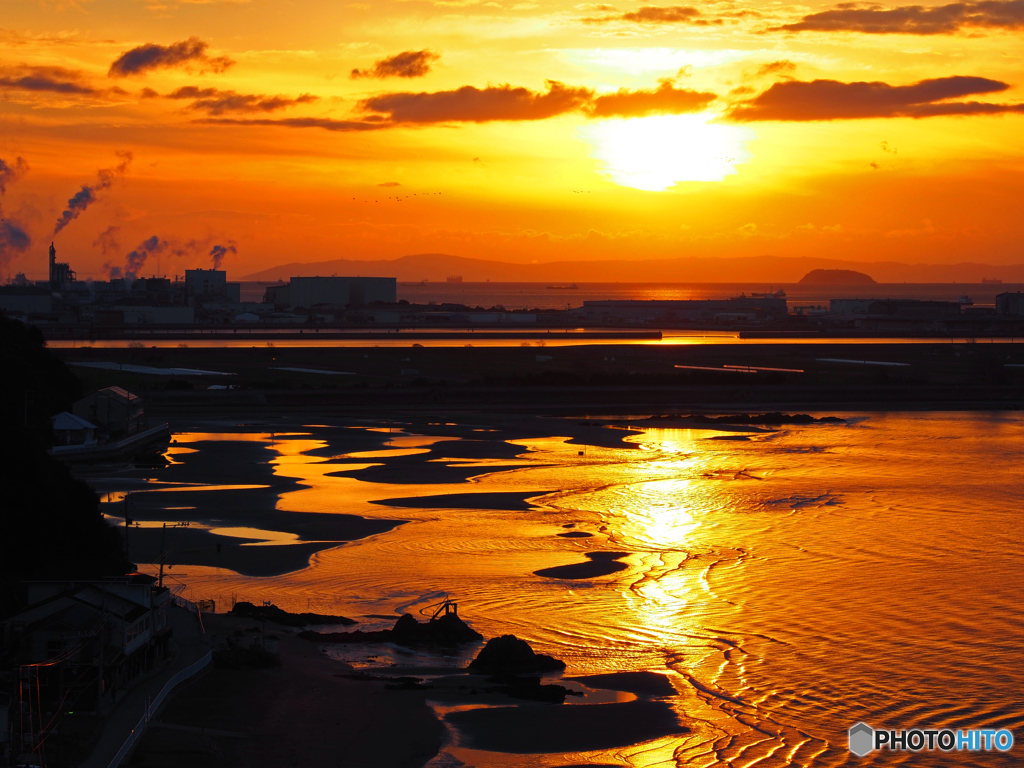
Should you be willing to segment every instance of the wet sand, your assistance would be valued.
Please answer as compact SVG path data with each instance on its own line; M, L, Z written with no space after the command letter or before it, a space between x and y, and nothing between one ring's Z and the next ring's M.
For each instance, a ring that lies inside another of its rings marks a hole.
M448 715L446 720L457 728L462 736L462 745L473 749L522 754L581 752L622 747L670 735L687 733L689 729L680 723L675 713L667 703L655 701L635 701L619 704L497 707L459 711Z
M352 671L350 666L324 656L317 645L302 640L267 622L267 632L280 638L281 667L262 670L213 670L175 695L158 720L181 728L154 727L146 733L130 764L149 768L245 766L286 766L376 768L380 766L419 768L440 750L445 730L425 701L425 691L389 691L379 682L364 682L342 677ZM220 615L205 617L208 629L217 636L259 625L252 620ZM202 733L192 729L212 729L223 734Z
M279 765L420 768L433 758L445 744L510 754L548 754L609 749L688 732L665 699L676 694L666 677L653 673L613 673L565 679L595 691L606 690L635 695L639 700L608 703L546 704L516 700L499 690L490 676L452 670L410 667L375 670L369 676L323 654L318 644L299 639L288 627L230 616L206 614L204 619L215 647L237 630L253 638L263 633L279 641L281 667L259 670L231 670L216 668L175 694L142 740L128 765L162 768L186 764L198 768L257 765ZM398 676L419 676L423 685L396 686ZM562 681L555 675L545 681L556 684ZM438 704L440 716L428 704Z

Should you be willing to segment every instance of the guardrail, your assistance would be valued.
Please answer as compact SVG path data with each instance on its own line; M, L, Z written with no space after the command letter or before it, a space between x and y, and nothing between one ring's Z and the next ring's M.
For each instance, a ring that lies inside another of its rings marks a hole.
M147 700L143 716L109 764L107 768L118 768L148 727L151 718L158 710L166 698L175 687L196 674L210 664L212 660L212 651L208 651L201 659L175 674L163 687L155 699Z
M205 627L202 618L202 613L196 603L179 595L172 594L171 599L175 605L191 612L196 616L199 626L203 641L206 642L207 640Z

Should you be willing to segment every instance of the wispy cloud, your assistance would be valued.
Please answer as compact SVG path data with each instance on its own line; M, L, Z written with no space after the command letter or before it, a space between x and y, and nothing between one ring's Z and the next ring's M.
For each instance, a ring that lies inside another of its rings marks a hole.
M0 68L0 90L58 94L64 96L89 97L128 96L128 92L117 86L102 88L98 88L91 84L83 72L62 67L46 66L19 65Z
M215 118L211 117L194 121L199 124L249 126L277 126L289 128L318 128L334 132L360 132L380 130L393 127L393 125L382 121L341 120L329 118L306 117L300 118Z
M721 18L707 18L699 8L692 6L656 6L644 5L633 11L621 12L610 6L596 6L595 10L607 12L605 16L587 17L581 20L585 23L598 24L614 22L628 22L651 25L669 25L684 24L698 26L722 25L725 21Z
M268 96L260 94L242 94L232 90L222 90L214 88L200 88L196 86L184 86L168 94L166 98L178 100L192 99L189 109L203 111L215 116L231 112L240 113L250 113L271 112L317 101L319 97L306 93L294 98L282 96Z

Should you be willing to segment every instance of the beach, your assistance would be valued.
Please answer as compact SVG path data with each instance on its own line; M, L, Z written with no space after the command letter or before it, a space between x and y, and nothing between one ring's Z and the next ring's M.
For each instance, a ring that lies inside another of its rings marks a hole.
M971 679L972 725L1015 722L1013 644L1024 624L1010 574L1019 572L1024 554L1009 532L1013 457L1024 425L1015 413L914 413L814 412L839 420L792 424L710 424L701 419L646 419L649 414L560 418L451 409L383 418L313 414L221 418L172 415L174 463L90 478L112 495L103 508L116 521L125 489L144 528L131 530L158 546L160 520L189 517L189 537L174 545L164 576L192 599L216 601L215 623L238 600L351 617L355 627L311 627L317 632L380 631L406 612L423 621L446 594L458 602L459 615L487 639L512 633L569 666L542 682L578 688L560 705L515 701L463 673L480 644L445 651L394 644L311 644L278 627L283 667L268 671L268 699L239 672L210 674L222 697L206 727L249 733L224 713L241 706L243 721L272 717L275 699L318 687L341 702L380 694L382 708L403 695L404 717L425 718L442 734L401 758L438 768L449 766L699 765L784 752L797 765L840 765L845 757L844 727L858 719L881 721L904 701L902 690L921 690L922 722L954 723ZM998 607L986 628L945 620L983 598ZM345 665L373 678L417 677L425 687L390 691L385 680L350 680ZM329 712L350 706L328 697L305 715L316 728L330 729ZM353 737L338 732L322 754L340 756ZM669 687L644 688L624 675L653 674ZM244 559L217 562L216 543L245 552ZM249 575L226 563L260 563ZM974 500L968 516L959 506L965 492ZM984 764L1006 765L1006 757L992 754ZM972 568L949 571L968 554ZM366 726L367 740L390 738ZM238 738L220 751L247 749Z

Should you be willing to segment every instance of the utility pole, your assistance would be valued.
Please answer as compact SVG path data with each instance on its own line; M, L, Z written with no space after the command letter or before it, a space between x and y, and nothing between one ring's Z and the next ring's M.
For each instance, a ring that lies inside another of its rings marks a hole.
M166 532L168 527L168 523L163 523L162 527L160 551L159 564L159 577L158 586L162 588L163 584L165 557L165 548ZM170 524L170 528L182 528L189 527L189 521Z
M129 530L133 522L129 514L128 496L130 495L127 491L124 498L125 533L125 542L126 558L130 564L131 560L130 557L129 538Z

